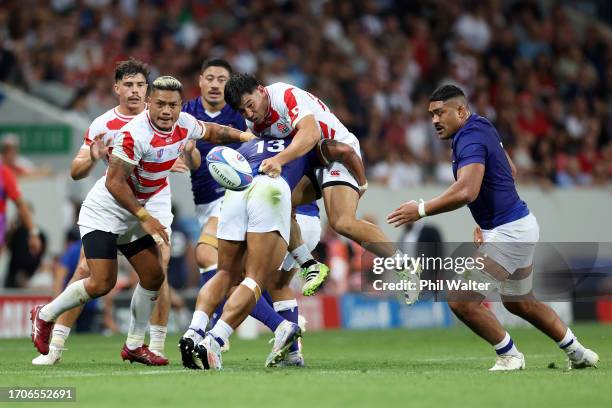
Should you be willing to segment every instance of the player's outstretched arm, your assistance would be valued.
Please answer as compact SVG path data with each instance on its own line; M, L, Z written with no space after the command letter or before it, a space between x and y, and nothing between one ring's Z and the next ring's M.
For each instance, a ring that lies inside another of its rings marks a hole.
M121 206L137 217L141 221L142 227L147 233L153 236L156 241L162 240L169 245L169 239L164 227L156 218L152 217L138 201L134 193L127 183L127 179L134 171L135 165L124 160L119 157L112 155L110 161L105 185L108 190Z
M256 137L251 133L238 130L230 127L209 122L204 122L205 128L203 139L211 143L218 144L223 144L241 142L246 142Z
M323 164L327 166L330 162L337 161L343 164L356 179L359 184L361 190L360 195L364 193L367 186L367 182L365 170L363 162L351 146L347 144L334 140L328 139L324 139L317 145L317 153Z
M420 204L413 200L405 203L388 215L387 222L397 227L410 222L415 222L423 216L427 216L434 215L455 210L475 200L478 196L484 175L485 167L482 163L472 163L460 168L457 175L457 181L450 186L446 191L436 198ZM419 211L419 206L423 207Z

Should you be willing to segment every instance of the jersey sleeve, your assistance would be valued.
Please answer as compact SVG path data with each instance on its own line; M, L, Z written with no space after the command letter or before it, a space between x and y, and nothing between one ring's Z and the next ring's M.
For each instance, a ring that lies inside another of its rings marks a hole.
M484 143L477 140L471 140L460 144L459 147L457 157L457 169L473 163L479 163L484 165L486 163L487 149Z
M89 149L96 135L97 135L104 132L105 130L101 128L98 124L98 120L94 120L90 125L86 131L83 138L84 139L83 143L81 147L83 149Z
M115 137L112 151L112 155L132 164L137 165L141 159L147 152L151 145L138 138L133 137L129 130L124 130Z
M14 201L18 200L21 196L21 192L18 185L14 174L11 169L4 165L2 165L2 169L4 185L4 188L8 197Z
M306 96L302 92L298 92L295 88L289 88L285 90L283 98L284 102L290 122L291 126L294 127L305 117L309 115L313 115L313 112L309 109L308 104L309 102Z
M204 123L198 120L190 114L183 112L182 111L181 116L182 120L183 118L183 123L186 127L188 132L187 134L187 138L197 140L202 139L206 130Z

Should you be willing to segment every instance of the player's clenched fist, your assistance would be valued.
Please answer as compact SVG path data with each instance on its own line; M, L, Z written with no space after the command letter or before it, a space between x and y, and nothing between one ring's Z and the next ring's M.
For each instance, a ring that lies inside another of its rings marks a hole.
M263 173L271 177L277 177L281 174L282 167L279 161L275 157L271 157L262 161L259 170L260 173Z

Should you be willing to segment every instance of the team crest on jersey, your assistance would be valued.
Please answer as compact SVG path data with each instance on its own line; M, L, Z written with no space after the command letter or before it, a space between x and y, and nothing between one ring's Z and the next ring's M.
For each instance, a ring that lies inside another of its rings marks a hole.
M180 153L184 150L185 144L185 142L181 142L178 148L178 152Z
M280 122L278 122L277 125L278 130L282 133L288 133L289 131L289 127L284 124Z

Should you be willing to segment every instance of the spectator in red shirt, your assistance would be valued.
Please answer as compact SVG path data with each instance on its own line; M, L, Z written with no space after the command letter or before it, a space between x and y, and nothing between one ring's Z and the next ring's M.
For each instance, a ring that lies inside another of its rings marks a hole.
M36 255L39 253L42 247L39 229L34 225L31 213L25 200L23 199L14 175L12 171L6 166L0 162L0 250L4 248L7 228L6 210L7 206L7 198L11 199L15 204L17 208L18 214L22 222L29 232L29 247L31 254Z

